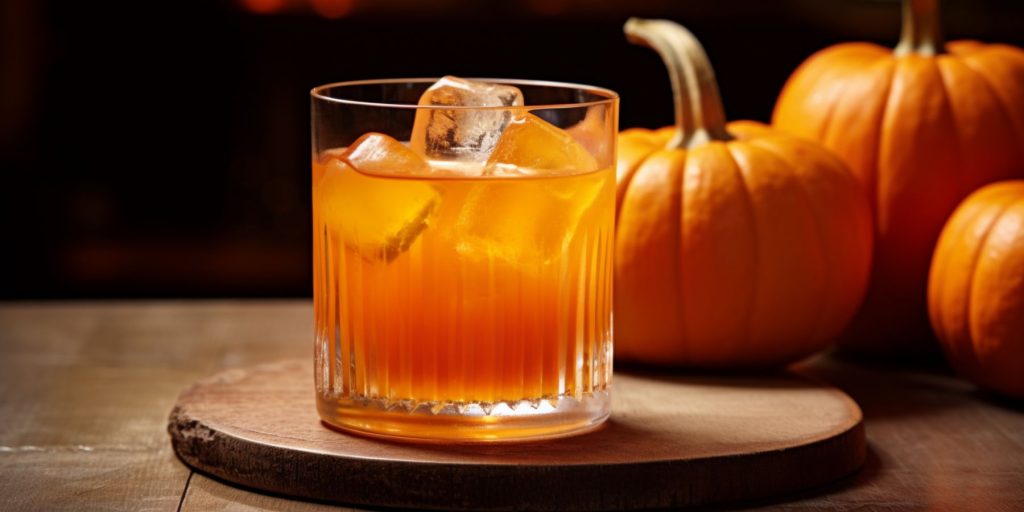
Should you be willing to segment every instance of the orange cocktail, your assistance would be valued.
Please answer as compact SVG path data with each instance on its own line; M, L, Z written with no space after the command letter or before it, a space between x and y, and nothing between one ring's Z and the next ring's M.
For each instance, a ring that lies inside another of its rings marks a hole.
M382 133L367 133L346 147L317 150L313 166L314 291L318 401L321 417L330 424L363 433L424 440L497 440L552 437L593 427L607 416L611 357L612 262L615 191L611 159L614 140L599 140L606 128L614 138L614 100L597 123L595 115L576 115L582 120L564 130L525 109L508 111L492 144L478 158L440 158L421 142L404 143ZM411 136L415 139L426 114L419 112Z

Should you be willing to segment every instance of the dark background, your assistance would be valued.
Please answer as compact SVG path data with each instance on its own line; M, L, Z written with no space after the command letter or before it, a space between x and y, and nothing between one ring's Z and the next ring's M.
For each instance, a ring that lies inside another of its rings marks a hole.
M620 27L628 16L663 17L683 22L700 38L714 64L729 118L768 121L775 98L789 73L812 52L843 40L867 40L893 46L899 31L899 2L855 0L704 1L694 0L534 0L495 2L476 0L258 0L107 2L4 0L0 3L0 212L0 299L107 297L310 296L309 89L314 85L351 79L455 75L543 79L588 83L618 90L622 96L621 127L669 125L672 111L667 75L654 52L626 44ZM1017 0L947 0L943 6L947 35L1024 45L1024 2Z

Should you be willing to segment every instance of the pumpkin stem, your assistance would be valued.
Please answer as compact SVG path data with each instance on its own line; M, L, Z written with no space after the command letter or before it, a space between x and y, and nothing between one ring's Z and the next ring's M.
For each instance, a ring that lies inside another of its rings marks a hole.
M661 56L669 72L675 105L675 119L676 133L668 147L673 148L692 148L714 140L732 140L726 129L724 112L713 70L701 45L691 32L675 22L664 20L651 20L632 18L625 23L624 30L630 42L652 48Z
M902 0L902 28L900 40L894 50L895 54L899 56L915 53L926 56L933 56L943 52L944 39L942 33L940 19L939 0Z

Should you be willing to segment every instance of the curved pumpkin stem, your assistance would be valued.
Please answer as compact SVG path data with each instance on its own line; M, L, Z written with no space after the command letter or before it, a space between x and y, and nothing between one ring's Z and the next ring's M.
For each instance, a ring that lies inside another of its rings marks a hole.
M733 138L726 132L724 111L713 70L702 47L693 34L677 23L665 20L650 20L631 18L625 23L624 30L630 42L652 48L661 56L669 72L675 105L675 119L676 133L669 144L669 148L692 148L714 140L729 140Z
M914 53L926 56L933 56L943 52L944 39L942 34L939 5L939 0L902 0L902 28L900 40L894 50L895 54L899 56Z

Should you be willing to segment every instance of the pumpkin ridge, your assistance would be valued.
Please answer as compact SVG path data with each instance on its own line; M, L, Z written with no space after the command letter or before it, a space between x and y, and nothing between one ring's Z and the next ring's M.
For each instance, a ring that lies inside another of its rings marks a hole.
M954 157L958 169L965 169L964 158L963 138L959 129L959 120L951 98L949 75L953 72L942 63L954 58L947 55L940 55L930 60L937 70L940 80L944 107L953 121L948 128L952 131L955 147L949 149L950 153ZM962 171L955 173L956 187L961 193L960 202L970 193Z
M905 69L905 64L908 59L915 58L928 58L914 54L910 54L895 59L895 66L893 66L893 75L886 98L886 103L882 111L882 125L879 130L879 155L874 172L874 187L870 191L872 198L871 206L878 206L874 211L874 233L877 243L882 241L881 237L883 221L888 229L892 229L892 205L883 201L883 174L881 164L883 156L892 155L891 147L901 141L894 140L890 130L897 125L899 118L892 110L898 106L899 102L893 98L898 94L908 95L906 83L899 90L895 86L897 80L910 81L911 79L905 76L909 74ZM878 265L871 262L872 284L868 286L873 289L874 273ZM893 173L891 169L885 174L888 176ZM883 206L887 207L884 212Z
M833 100L829 102L828 109L823 118L818 129L818 133L814 135L815 140L824 140L824 137L828 134L830 125L833 119L841 97L850 90L846 86L846 81L842 79L842 85L840 88L839 92L835 93Z
M935 289L936 300L941 304L937 310L941 312L948 301L947 295L962 293L964 297L962 312L963 325L956 325L944 314L937 316L931 314L931 304L929 304L929 314L933 321L933 328L937 334L947 339L970 340L969 304L971 284L973 280L973 270L980 253L980 244L972 252L968 269L972 273L968 277L965 285L966 291L950 290L949 284L942 280L940 289ZM975 227L978 218L989 213L987 208L979 207L972 212L957 211L948 222L937 244L936 254L933 258L930 274L933 269L938 275L944 274L952 263L945 261L950 258L938 249L947 240L961 240L966 232ZM989 221L990 225L986 227L986 233L994 225L994 221L1001 213L1001 206ZM955 223L959 224L956 231L945 232ZM998 200L1003 194L997 194L990 200ZM945 349L952 350L951 346L943 345ZM964 217L968 212L970 216Z
M1024 64L1024 52L1019 48L1015 46L1003 43L991 43L984 46L983 50L995 53L1001 54L1003 57L1016 60L1020 63Z
M881 196L882 192L881 188L882 182L879 164L888 144L892 144L886 134L887 118L897 115L890 110L895 108L893 97L897 92L893 86L900 68L899 63L900 59L895 59L892 75L887 91L885 100L879 120L880 124L878 132L879 136L875 166L873 170L873 185L867 190L872 200L871 204L872 208L875 238L875 252L881 246L880 225L881 209L878 204L878 200ZM872 275L868 293L870 296L874 283L875 263L872 263Z
M754 245L751 284L750 290L746 302L746 313L743 317L746 324L742 330L745 338L734 346L741 346L751 339L752 320L756 297L758 290L758 279L760 272L760 260L759 249L761 241L756 219L756 210L744 169L736 155L736 146L744 142L734 141L725 144L729 156L732 160L737 173L737 181L742 189L742 194L747 203L750 220L755 240Z
M962 39L958 40L945 42L945 47L946 53L952 56L961 57L986 50L989 46L978 40L970 39Z
M845 86L846 83L844 79L843 85L838 93L836 93L834 99L829 103L827 111L814 138L816 140L825 140L830 130L830 126L841 99L844 93L848 92L849 89Z
M985 72L976 65L974 59L981 51L964 56L960 60L964 65L979 76L993 92L996 100L1004 113L1013 112L1007 103L1002 92ZM1009 123L1017 139L1024 141L1024 124L1019 124L1010 115ZM1019 158L1019 165L1024 165L1024 145L1016 145Z
M949 290L954 286L945 281L932 283L932 275L942 275L953 263L949 261L950 257L938 250L947 238L960 239L976 218L984 212L984 208L976 208L966 220L960 220L960 214L953 214L944 227L936 246L929 269L928 302L928 312L932 329L939 338L952 338L952 333L958 330L946 314L942 314L942 305L932 305L945 303L947 296L952 294ZM953 224L958 222L956 231L951 231Z
M826 237L814 203L801 175L793 172L795 187L799 189L805 206L811 218L817 243L815 252L825 269L831 268L835 266L826 253ZM780 151L778 147L773 145L768 138L759 138L750 140L751 145L769 153L777 160L781 162L792 171L796 170L796 166ZM836 306L826 301L833 296L832 292L835 287L826 270L825 280L815 304L827 304L828 308ZM809 324L807 339L817 340L820 335L818 331L822 328L824 315L820 312Z
M932 325L948 324L958 329L936 329L936 334L948 361L957 372L981 387L1015 398L1024 398L1024 377L1019 368L1024 359L1023 331L1024 327L1024 245L1024 180L1016 179L989 184L972 193L959 207L944 228L942 238L936 248L928 295Z
M825 141L830 130L835 114L836 109L841 102L842 97L850 92L850 88L847 86L848 82L847 78L840 76L833 76L828 79L840 82L842 85L838 93L835 93L833 98L828 107L829 109L822 120L819 132L812 140ZM865 52L848 57L851 61L855 61L859 65L864 65L869 61L873 60L877 62L885 60L888 56ZM891 88L891 79L889 83L889 88Z
M948 60L941 61L949 63L956 62L965 73L977 78L978 82L983 84L990 98L994 99L999 108L995 111L987 114L1000 117L1004 127L1008 126L1010 134L1017 135L1013 118L1006 114L1009 110L990 80L982 73L967 64L966 60L962 58L950 56ZM1024 166L1024 145L1016 144L1013 145L1017 159L1016 166ZM943 77L944 87L946 86L945 68L940 65L940 71ZM961 124L958 122L954 122L954 129ZM951 109L956 120L956 109ZM958 140L962 145L964 141L960 139L958 132ZM974 189L968 188L967 193L973 192ZM952 69L948 73L953 74ZM952 102L950 104L952 108Z
M857 62L889 56L887 50L880 46L869 43L846 43L823 49L816 52L797 68L784 85L780 98L773 109L771 123L774 126L778 124L792 124L789 118L806 116L808 112L802 112L797 115L792 112L793 108L784 108L789 101L785 99L799 93L810 94L816 83L825 83L846 82L842 77L845 72L843 68L848 65L847 60ZM801 129L797 135L820 141L825 122L824 118L817 127L816 132L804 133L808 130ZM839 94L833 94L829 102L829 111L826 117L830 117L835 101Z
M630 263L625 267L616 267L616 280L631 281L642 285L645 294L655 293L659 299L658 304L645 304L659 311L671 312L672 316L652 323L647 317L637 317L637 308L626 308L629 314L615 318L615 329L639 330L645 333L639 342L643 345L654 343L653 354L660 350L672 359L679 360L680 347L675 342L682 337L682 326L676 313L680 295L677 263L680 258L678 237L673 236L681 230L678 226L682 221L679 198L672 197L675 185L665 186L680 179L677 171L679 159L685 155L686 151L656 150L650 154L647 165L638 169L634 183L626 192L623 214L623 228L616 230L615 237L623 239L626 243L616 245L616 262L624 261L622 250L627 250ZM621 350L622 354L642 361L650 347L634 346L632 350ZM627 293L631 297L639 290L615 287L615 294ZM653 207L657 209L656 217L652 217L652 205L650 201L654 201ZM628 269L627 279L617 272ZM658 271L657 279L651 274Z
M870 168L870 176L855 176L862 184L869 201L870 211L875 212L877 208L879 179L878 174L878 166L881 155L881 144L874 144L873 149ZM885 116L890 103L893 80L896 69L895 62L888 58L880 58L875 65L889 67L888 77L884 82L886 83L885 98L880 109L875 128L875 132L880 138L883 132ZM833 118L831 114L825 123L826 127L824 131L825 137L817 139L830 150L834 149L826 143L830 140L828 136L831 132ZM850 89L845 89L835 103L836 107L842 102L844 94L850 94Z
M686 165L691 150L670 149L670 151L683 153L678 164L680 170L679 181L676 185L678 189L678 211L674 218L679 220L676 232L677 238L676 250L679 263L677 273L678 307L679 322L684 340L692 339L686 316L686 298L684 282L687 278L684 274L684 267L681 263L685 253L684 246L686 238L684 234L686 221L683 219L686 182L687 178ZM689 360L688 343L681 343L679 355L684 360Z
M638 169L642 167L652 156L660 152L662 150L656 149L649 152L639 159L638 159L636 164L632 166L625 176L622 185L624 191L622 195L621 202L625 202L626 195L634 179ZM618 223L618 216L616 216L616 227ZM616 208L618 209L619 205L617 203Z
M980 258L984 252L989 240L991 233L1005 213L1016 201L1012 198L1000 206L997 213L992 216L992 220L985 229L983 234L971 259L970 275L967 288L964 292L964 306L966 310L967 333L974 349L969 352L971 361L974 367L980 369L980 361L978 357L977 344L975 340L979 339L975 330L975 323L973 318L975 309L973 299L975 295L975 279ZM980 380L984 381L988 380L983 376L979 376Z

